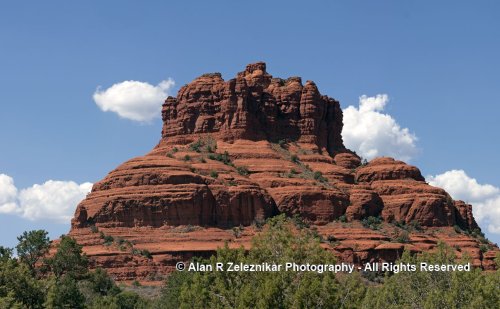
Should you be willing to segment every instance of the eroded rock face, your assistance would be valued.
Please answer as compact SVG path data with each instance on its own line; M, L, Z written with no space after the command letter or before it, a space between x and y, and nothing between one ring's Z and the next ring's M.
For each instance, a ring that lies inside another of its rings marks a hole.
M350 221L357 220L371 216L376 217L380 215L382 211L384 206L383 201L377 193L368 186L356 186L351 189L349 196L349 206L346 210L346 219Z
M133 159L125 163L113 171L104 179L94 185L92 191L85 200L81 202L77 209L73 225L78 228L94 225L105 227L130 227L145 226L154 227L187 225L210 226L228 226L249 225L255 220L261 220L274 215L278 212L274 202L267 193L255 184L245 184L226 187L220 182L211 178L193 172L190 163L165 156L148 155L143 157Z
M76 210L70 234L81 243L95 266L105 267L119 280L161 281L150 273L165 274L172 270L176 262L196 256L208 256L228 240L235 246L249 247L251 238L256 232L251 226L277 214L298 215L316 227L325 238L331 236L339 241L327 247L344 261L358 263L381 260L392 261L406 248L415 252L430 250L442 239L452 245L461 245L473 258L476 266L492 269L495 247L484 254L479 250L480 242L466 235L447 236L455 224L467 231L478 228L472 214L471 206L461 201L453 201L445 191L427 184L418 168L390 158L377 158L365 165L353 151L345 149L341 139L342 113L338 101L320 94L314 82L303 83L298 76L285 79L275 78L268 74L264 63L249 64L235 79L226 81L217 73L203 75L180 89L177 98L167 97L161 114L164 122L161 141L149 154L126 161L94 185L92 191ZM420 226L423 230L411 234L406 244L398 243L392 229L401 226ZM387 231L383 233L363 227L359 221L368 217L380 217ZM115 243L105 245L103 236L114 236ZM151 252L152 259L137 255L142 249Z
M293 77L286 80L274 78L266 72L266 63L259 62L248 66L233 79L225 82L219 73L204 74L180 89L177 98L169 97L163 105L162 116L164 123L162 133L163 141L169 143L197 139L196 135L210 133L218 139L226 141L233 141L237 139L262 140L276 141L283 139L309 143L332 154L344 149L341 135L342 125L342 112L338 101L320 94L314 82L308 81L303 85L300 77Z
M472 211L472 205L466 203L462 201L454 201L454 203L456 211L455 218L456 216L456 222L458 226L465 230L471 230L478 229L479 227L476 222L473 216Z
M373 160L367 165L356 170L356 179L358 183L367 185L376 192L383 202L382 218L389 223L393 221L407 223L416 222L423 226L454 226L457 222L456 213L458 211L452 199L444 190L428 185L425 181L418 168L390 158L379 158Z

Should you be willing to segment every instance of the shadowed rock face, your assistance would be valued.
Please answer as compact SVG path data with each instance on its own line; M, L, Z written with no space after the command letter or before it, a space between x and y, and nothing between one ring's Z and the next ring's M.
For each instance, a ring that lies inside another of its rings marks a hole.
M259 62L248 66L233 79L226 81L217 73L203 75L180 89L176 98L168 97L163 105L162 115L164 123L160 142L149 154L126 161L94 185L91 193L77 207L70 234L83 244L94 265L104 267L119 280L161 280L148 277L151 272L165 274L172 270L176 261L211 254L226 241L233 241L235 246L248 246L255 231L251 225L279 213L298 215L318 228L318 232L324 236L334 236L339 241L328 247L343 260L358 263L377 260L394 260L407 245L414 251L431 250L440 239L461 247L473 257L475 265L491 269L494 254L479 251L479 242L466 235L452 237L438 229L452 230L455 225L465 230L478 229L470 206L461 201L453 201L446 191L427 185L418 168L390 158L376 158L364 166L357 155L344 147L341 136L342 112L336 100L320 94L315 84L309 81L303 85L299 76L286 79L274 78L266 72L266 64ZM425 230L409 236L408 244L396 243L392 232L375 232L363 227L359 221L369 217L379 217L390 227L395 223L422 226ZM104 234L129 241L131 247L104 246L97 229ZM132 254L144 248L153 254L153 260ZM424 233L432 230L432 236Z

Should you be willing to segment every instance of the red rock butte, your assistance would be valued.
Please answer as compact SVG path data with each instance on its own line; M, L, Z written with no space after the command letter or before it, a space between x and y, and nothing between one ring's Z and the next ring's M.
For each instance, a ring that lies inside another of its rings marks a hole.
M478 226L473 218L471 205L453 199L444 190L428 185L417 167L383 156L363 165L357 155L344 147L342 139L342 111L338 101L320 93L313 81L303 83L300 77L274 78L266 72L266 63L259 62L249 65L233 79L224 82L220 73L204 74L179 90L177 97L167 97L162 108L163 129L161 141L149 154L126 161L94 185L91 192L77 207L70 232L84 248L94 267L104 267L116 280L159 283L174 267L178 261L186 261L195 256L208 257L226 242L232 247L250 247L251 237L259 232L259 226L265 219L280 213L300 217L315 228L326 240L321 245L345 262L358 263L396 260L405 249L417 252L433 250L441 241L454 247L458 256L468 253L476 267L493 270L497 247L478 236ZM371 219L376 221L376 228L368 226Z

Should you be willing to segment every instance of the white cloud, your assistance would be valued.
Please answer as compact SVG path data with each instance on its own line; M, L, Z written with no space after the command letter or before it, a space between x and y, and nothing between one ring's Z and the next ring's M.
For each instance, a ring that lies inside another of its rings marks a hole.
M72 181L59 181L49 180L42 184L37 184L19 191L15 186L12 177L4 174L0 174L0 213L15 214L30 220L37 220L44 219L61 223L68 223L73 215L77 205L86 195L92 189L92 184L87 182L86 183L78 184Z
M342 133L343 140L346 147L357 152L361 156L369 160L381 156L390 156L401 160L408 161L417 154L417 149L416 145L417 137L406 128L402 128L390 115L382 113L389 99L386 94L380 94L374 97L361 96L359 100L359 108L351 105L343 110L343 119L344 125Z
M162 104L168 95L168 91L174 86L175 82L170 78L161 82L155 86L145 82L135 81L125 81L113 85L105 90L97 89L93 96L94 101L102 111L109 111L117 113L120 117L140 122L149 122L161 115L161 108Z
M0 213L8 213L15 212L17 207L16 202L18 192L16 187L15 187L13 179L9 176L4 174L0 174Z
M500 234L500 188L494 186L489 184L479 184L476 179L470 177L462 170L452 170L435 176L426 176L429 184L445 189L454 199L460 199L472 204L474 217L481 226L486 227L490 233Z

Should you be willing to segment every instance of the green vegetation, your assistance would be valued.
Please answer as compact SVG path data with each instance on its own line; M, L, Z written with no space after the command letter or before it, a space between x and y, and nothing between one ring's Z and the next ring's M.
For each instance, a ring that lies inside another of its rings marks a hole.
M114 241L114 237L110 236L111 235L106 235L102 232L100 232L100 238L103 239L104 243L104 245L108 246L112 245Z
M287 140L283 139L282 139L278 141L278 145L282 148L286 148L287 144Z
M422 228L419 222L415 221L411 221L410 223L406 224L407 223L403 220L399 221L397 221L393 222L394 225L404 230L409 231L421 231L422 229Z
M197 152L201 152L201 147L203 146L203 142L200 138L199 140L195 142L190 144L189 147L190 150Z
M223 154L219 153L213 154L215 153L210 153L208 156L209 159L218 161L224 163L225 165L234 166L234 165L231 161L229 154L226 150Z
M370 301L372 308L498 308L500 304L500 272L484 273L479 269L475 269L470 272L421 272L418 268L416 272L400 272L391 276L385 275L384 284L370 289L365 298ZM403 263L418 264L423 261L432 264L447 264L454 263L455 257L451 249L440 243L437 253L412 256L406 251L399 262Z
M474 238L475 238L481 242L483 244L489 245L491 243L490 242L485 236L483 232L481 232L481 230L477 228L470 230L463 230L460 226L456 225L454 227L455 232L458 233L462 233Z
M232 228L232 232L234 237L237 238L241 237L241 235L243 231L243 227L241 225L238 227L234 227Z
M210 137L208 137L201 139L201 138L194 142L189 145L189 150L194 151L199 153L204 152L212 153L213 151L214 153L217 148L217 144L216 140Z
M143 249L145 250L141 250L143 251L141 252L143 256L149 259L152 259L153 258L151 253L150 252L150 251Z
M402 230L395 239L396 242L403 243L408 243L410 241L409 232L405 230Z
M345 223L347 222L347 218L345 214L343 215L341 215L338 219L340 222Z
M373 230L375 230L379 229L382 222L382 220L380 217L376 217L370 216L368 217L363 219L361 222L364 227L369 228Z
M333 273L291 272L208 272L204 273L184 272L177 272L170 276L158 304L162 308L312 308L316 307L335 308L334 304L341 304L343 299L347 303L364 295L365 287L361 284L356 283L349 278L337 280ZM334 263L334 257L320 247L318 242L307 229L296 231L287 219L282 215L269 220L265 226L262 234L254 238L252 249L246 254L244 249L229 249L227 245L218 251L216 255L206 262L214 265L218 262L233 262L249 264L259 264L265 262L270 262L281 264L288 262L305 263ZM353 275L354 280L359 280L361 276Z
M214 147L211 145L207 145L206 148L206 152L211 153L215 152L216 148L217 148L216 146Z
M241 166L240 166L236 168L237 171L240 175L245 176L249 175L250 173L248 169L248 168Z
M328 182L328 180L323 176L321 172L317 171L315 173L314 171L313 178L316 180L322 182Z
M236 272L214 271L201 272L177 271L168 276L160 294L155 298L146 298L134 292L143 288L137 280L127 289L119 288L103 269L88 271L88 260L75 240L66 236L62 237L52 256L45 255L50 244L45 231L30 231L20 236L16 259L11 248L0 247L0 308L115 308L119 309L138 308L370 308L381 309L416 308L500 308L500 271L482 272L479 268L468 272L424 272L418 266L414 272L363 273L359 272L337 274L327 271L322 273L293 271L269 272ZM336 258L322 247L316 230L309 227L300 217L288 218L281 215L264 221L254 221L255 227L262 231L252 241L251 249L230 249L228 243L209 259L194 258L193 262L210 264L215 268L215 263L258 264L267 263L283 265L287 263L306 264L335 264ZM394 265L405 264L419 265L422 261L431 264L453 264L457 262L453 250L440 243L435 252L411 255L407 250ZM135 255L151 256L147 250L133 249ZM241 237L242 227L237 227L232 230L236 237ZM333 235L329 235L325 242L334 243L338 241ZM116 238L114 242L126 244L126 240ZM367 223L376 224L377 218L373 217ZM465 254L460 263L469 262ZM404 228L401 233L409 233ZM497 262L500 267L500 255Z
M299 229L309 228L310 226L308 222L303 219L300 215L296 214L291 219L296 228Z
M213 170L210 172L210 177L214 178L218 178L219 175L217 171Z
M381 308L498 308L500 304L500 272L483 272L477 269L467 272L423 272L418 269L414 272L386 273L372 274L370 283L358 273L337 275L327 272L320 274L312 272L242 272L175 272L168 279L160 297L155 304L156 308ZM286 219L283 215L267 220L262 233L254 238L252 248L247 252L242 249L229 249L227 245L209 260L194 260L210 264L231 262L249 264L259 264L265 262L280 264L288 262L303 263L335 263L334 257L321 248L318 238L314 237L314 232L307 228L295 229L295 219ZM409 252L405 252L398 263L409 263L418 265L422 262L437 264L450 264L456 260L450 249L441 244L436 253L410 256ZM335 237L329 235L328 242L336 242Z
M184 156L184 161L190 161L191 160L191 156L187 154Z
M47 254L50 247L50 244L47 231L41 230L35 230L28 232L24 232L21 236L17 237L18 242L19 242L16 248L18 254L19 260L27 266L31 272L34 272L36 263L45 255Z
M38 230L24 233L18 237L19 243L16 247L18 258L14 258L12 249L0 247L0 308L97 308L146 308L150 307L147 300L142 299L135 293L122 291L107 274L104 270L98 268L94 271L88 271L88 261L81 248L74 239L63 235L52 256L47 256L48 249L51 245L46 231Z

